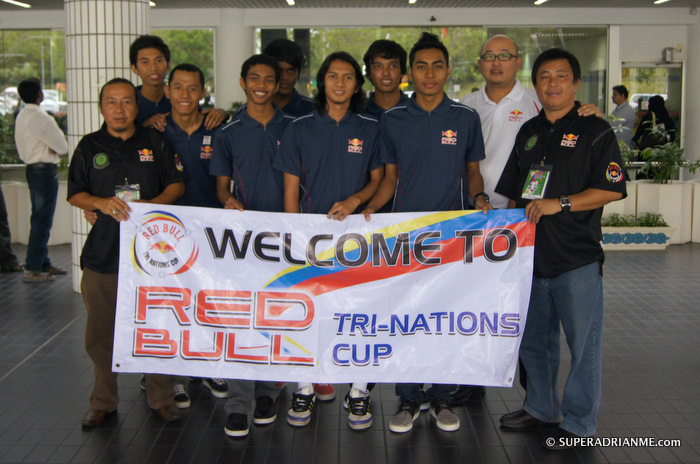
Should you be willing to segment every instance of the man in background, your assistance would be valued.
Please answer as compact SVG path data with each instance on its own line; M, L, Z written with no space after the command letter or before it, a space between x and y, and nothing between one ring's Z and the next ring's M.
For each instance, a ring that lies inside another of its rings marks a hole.
M634 125L636 117L635 110L629 105L628 98L629 95L628 90L624 85L613 86L612 95L612 101L617 105L615 109L612 113L612 119L609 124L612 126L618 141L623 142L627 145L630 145L634 134Z

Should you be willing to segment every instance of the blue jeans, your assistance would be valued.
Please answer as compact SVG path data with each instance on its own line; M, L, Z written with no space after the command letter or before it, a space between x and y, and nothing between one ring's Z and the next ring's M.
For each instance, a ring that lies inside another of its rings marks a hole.
M443 384L434 384L424 393L422 389L423 384L396 383L395 388L395 393L400 399L413 401L419 405L425 400L432 402L433 400L440 399L449 400L450 394L456 387L455 385Z
M538 419L549 422L557 421L563 417L560 427L579 436L591 436L595 433L601 397L603 297L601 264L596 262L565 273L554 278L534 278L526 324L520 351L520 355L527 372L527 395L523 409ZM560 400L557 380L560 360L560 322L563 328L571 355L571 369L567 378L563 396Z
M26 177L28 184L32 206L31 226L25 265L25 269L39 273L51 265L48 255L48 242L57 200L58 189L57 166L51 163L38 163L26 165Z

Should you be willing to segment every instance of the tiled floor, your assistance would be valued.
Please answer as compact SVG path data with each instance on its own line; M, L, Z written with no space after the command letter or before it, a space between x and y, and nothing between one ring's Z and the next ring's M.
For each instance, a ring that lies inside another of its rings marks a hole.
M185 421L167 425L149 412L136 375L120 376L121 401L118 415L93 432L82 432L79 423L87 408L92 378L91 364L83 348L85 314L80 296L72 291L70 276L60 276L55 283L23 285L20 274L0 274L0 463L8 463L268 463L355 463L438 464L449 463L607 463L700 462L700 249L698 245L670 246L666 252L609 252L605 268L606 317L605 322L603 397L597 437L646 437L681 440L681 447L592 447L563 452L548 452L541 448L541 433L509 433L498 430L498 416L520 407L523 391L518 387L511 389L488 388L486 395L457 410L463 425L456 434L438 431L427 413L422 415L412 432L399 436L388 431L388 422L396 407L392 386L382 385L373 391L375 424L368 432L351 432L340 400L320 405L310 426L293 431L282 414L274 425L252 429L247 439L235 440L224 436L224 400L214 399L201 383L191 385L192 406L184 412ZM55 263L69 268L70 250L68 246L50 248ZM284 390L279 411L287 411L290 393ZM17 256L24 256L24 247L16 246ZM339 386L339 396L345 393L345 386Z

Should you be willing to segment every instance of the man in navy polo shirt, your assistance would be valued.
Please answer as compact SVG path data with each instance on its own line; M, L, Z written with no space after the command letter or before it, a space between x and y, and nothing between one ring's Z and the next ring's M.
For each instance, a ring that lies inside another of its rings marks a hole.
M364 99L362 88L364 81L360 67L352 56L344 52L335 52L325 59L317 74L318 90L315 112L294 120L285 133L274 166L284 172L284 198L285 212L298 213L326 214L328 218L340 220L355 212L373 196L383 175L383 169L378 156L378 124L376 119L362 115ZM365 429L373 425L367 383L354 383L347 397L350 427L357 430ZM306 426L309 422L316 398L311 384L299 384L297 391L293 393L292 404L288 412L288 422L295 426ZM300 187L304 193L300 200Z
M416 89L413 99L384 112L380 123L381 145L381 159L385 164L385 175L375 195L364 210L367 219L395 195L392 212L461 210L468 208L467 192L475 199L477 209L489 211L488 197L483 191L483 180L479 170L479 161L484 158L484 146L479 117L475 111L448 98L443 89L449 75L449 55L446 48L434 34L424 33L410 51L410 76ZM424 397L421 384L396 384L396 393L400 400L400 405L390 424L390 431L401 433L411 431L413 421L418 417L424 398L430 401L431 414L435 417L439 428L446 431L457 431L460 426L460 421L448 405L449 395L454 386L434 384Z
M314 105L313 100L298 93L295 87L297 81L299 77L300 71L304 63L304 56L301 47L293 41L286 39L278 39L271 42L264 48L263 53L273 57L277 60L282 72L279 83L279 87L273 98L272 103L279 107L285 113L297 117L310 113L314 110Z
M368 99L366 113L380 119L382 114L387 110L400 104L406 104L409 99L400 89L400 85L407 72L407 53L400 44L390 40L380 39L371 44L364 56L365 71L368 78L375 88Z
M218 200L226 208L242 211L246 209L275 212L284 212L282 173L273 169L272 164L279 142L286 127L293 118L272 105L272 98L277 89L281 72L276 60L268 55L253 55L242 64L240 84L246 94L247 104L218 134L215 146L215 153L210 166L210 173L216 176ZM256 404L253 413L253 424L264 425L272 423L276 419L277 399L283 384L278 382L229 379L229 397L225 406L228 417L224 432L231 437L245 437L249 432L248 417L253 399ZM234 179L234 194L230 190L230 181Z

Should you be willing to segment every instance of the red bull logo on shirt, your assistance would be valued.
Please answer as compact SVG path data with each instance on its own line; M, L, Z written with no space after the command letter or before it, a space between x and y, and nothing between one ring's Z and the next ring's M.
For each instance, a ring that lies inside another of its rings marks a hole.
M348 152L351 153L362 153L362 147L363 141L356 138L348 140Z
M198 254L198 248L196 244L189 236L190 234L180 220L172 214L160 211L152 211L145 217L145 221L140 225L140 233L133 238L130 252L133 265L142 274L163 276L181 274L188 270L196 261Z
M456 145L457 143L457 132L450 130L445 130L447 131L442 131L442 142L440 143L447 145Z
M577 140L579 136L578 135L570 134L564 134L561 142L561 146L570 147L572 148L576 146Z
M213 149L211 146L202 146L200 155L200 159L212 159Z
M523 112L519 110L515 110L511 111L509 115L509 121L512 122L522 122L523 120Z
M148 149L142 149L144 150L139 150L140 160L142 162L153 162L154 160L152 151Z

